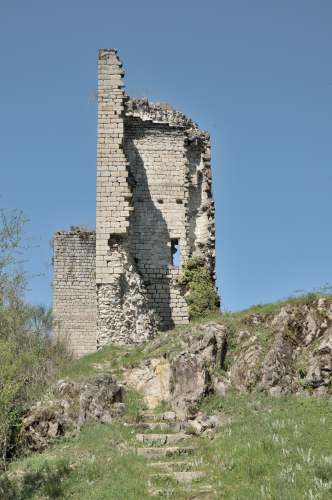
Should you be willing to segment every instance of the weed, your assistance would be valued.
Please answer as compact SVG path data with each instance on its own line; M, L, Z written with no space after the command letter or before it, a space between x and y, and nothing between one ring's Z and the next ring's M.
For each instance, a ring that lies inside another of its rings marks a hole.
M158 330L162 330L163 324L163 319L158 313L156 309L154 309L154 316L158 329Z
M185 434L190 435L197 435L197 430L194 426L190 425L188 425L190 426L186 428L185 433Z
M146 409L146 405L143 399L143 396L138 394L135 390L131 390L126 393L125 397L126 411L125 415L130 423L138 423L141 419L141 411Z
M51 473L47 478L44 484L44 490L46 495L51 499L63 497L63 492L62 485L57 474L55 473Z
M161 400L157 406L155 407L154 412L157 414L163 413L169 411L171 411L171 405L169 401Z

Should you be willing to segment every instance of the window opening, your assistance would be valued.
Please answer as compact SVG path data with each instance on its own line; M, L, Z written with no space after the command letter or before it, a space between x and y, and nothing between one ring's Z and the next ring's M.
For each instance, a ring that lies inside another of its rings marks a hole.
M177 237L177 239L171 239L171 261L173 266L180 266L180 241Z

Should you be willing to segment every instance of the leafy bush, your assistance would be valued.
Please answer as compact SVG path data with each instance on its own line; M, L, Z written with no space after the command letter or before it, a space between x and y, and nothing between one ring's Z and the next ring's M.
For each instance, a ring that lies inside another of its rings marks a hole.
M182 265L183 270L183 274L179 279L178 284L184 286L189 290L189 294L186 300L189 306L189 318L190 320L215 314L221 314L220 307L220 298L217 294L212 282L209 269L207 263L202 259L196 258L189 258L187 262Z
M21 257L27 248L24 227L29 219L16 209L12 210L1 208L0 213L0 368L0 452L4 463L11 456L15 447L15 437L20 413L36 399L41 397L54 374L63 363L67 362L70 358L65 345L60 343L52 345L52 307L47 308L43 305L32 305L27 302L25 294L31 277L27 273L23 267L25 261Z

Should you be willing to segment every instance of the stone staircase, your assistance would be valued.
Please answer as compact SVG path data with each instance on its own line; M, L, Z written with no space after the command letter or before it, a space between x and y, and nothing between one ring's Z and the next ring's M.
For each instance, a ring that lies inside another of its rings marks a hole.
M135 424L126 424L142 432L136 434L136 446L131 447L131 451L139 456L145 457L149 461L148 464L151 468L151 479L150 496L165 496L169 498L191 498L197 500L201 498L208 499L218 498L217 493L210 484L203 484L206 477L205 471L199 469L200 463L195 456L199 446L200 437L184 432L190 426L190 422L182 422L176 421L176 414L172 412L166 412L158 415L146 412L142 416L142 422ZM185 490L176 487L182 484L187 484ZM159 489L160 485L166 485L166 489ZM172 484L175 489L172 493Z

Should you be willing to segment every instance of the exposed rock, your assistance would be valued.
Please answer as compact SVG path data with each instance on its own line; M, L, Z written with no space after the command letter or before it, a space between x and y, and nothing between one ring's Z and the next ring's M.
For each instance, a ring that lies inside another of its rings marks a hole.
M261 366L261 370L260 381L258 385L259 389L271 395L275 395L285 391L288 392L294 392L298 387L297 378L295 377L295 373L292 355L292 349L289 342L285 336L285 331L281 330L277 335L267 354L263 360Z
M332 304L329 309L326 312L326 316L330 322L331 320L332 322Z
M155 408L161 400L169 401L171 398L171 368L169 363L163 358L153 358L142 362L137 366L124 370L124 375L128 384L140 392L144 394L144 398L149 408Z
M81 424L87 419L96 419L106 423L112 422L112 412L123 411L125 405L121 403L123 395L123 389L110 375L104 374L100 374L85 381L68 381L60 380L55 391L55 396L59 398L65 397L68 399L61 399L39 403L31 408L29 415L23 419L22 431L21 432L23 449L37 450L47 446L50 438L56 438L64 434L66 430ZM80 405L78 415L72 410L75 401L79 401Z
M332 333L327 333L318 346L310 356L309 354L308 362L309 368L305 380L308 386L311 386L315 391L315 395L326 394L328 386L331 380L332 364Z
M306 312L307 312L304 323L303 334L304 339L303 340L305 346L307 346L316 338L317 334L318 327L317 323L315 319L310 312L309 308L306 305Z
M179 419L184 419L196 414L197 410L197 405L203 396L207 391L210 380L207 368L206 362L203 355L187 353L182 355L182 353L174 358L173 374L174 390L175 399L172 400L172 407ZM214 346L206 347L203 342L203 352L211 347L214 349Z
M328 334L327 334L321 341L319 345L315 351L313 352L318 355L325 354L332 354L332 333Z
M182 349L179 354L168 353L172 364L164 358L152 358L126 370L125 377L129 384L142 392L149 407L153 408L162 400L171 401L172 408L180 419L192 418L197 415L199 402L205 394L215 391L225 396L231 384L241 390L259 390L271 395L278 395L284 392L303 393L302 385L311 386L315 390L321 386L326 387L329 381L331 366L332 336L328 328L320 329L321 342L315 353L307 357L307 369L303 376L305 382L299 383L300 376L295 364L299 355L303 356L302 339L306 344L308 335L312 332L317 336L318 322L315 317L318 304L310 308L306 306L299 310L304 323L299 324L298 313L292 306L285 306L278 315L264 326L270 330L263 344L259 333L255 334L255 327L260 328L262 323L258 326L243 330L234 335L233 340L239 347L232 357L231 365L227 376L222 376L217 372L213 373L216 368L223 368L227 351L228 334L226 326L213 323L193 327L179 343ZM329 323L328 318L321 318L321 323ZM259 321L266 316L260 314ZM296 336L290 329L294 328ZM212 369L212 381L210 375ZM319 361L315 360L319 356Z
M182 394L176 397L171 401L171 405L173 409L176 413L178 419L183 420L187 419L191 417L195 417L199 411L198 404L202 398L203 394L199 394L198 392L189 392L191 393Z
M113 403L122 401L122 387L116 384L115 380L111 376L104 374L100 374L99 376L93 377L87 382L81 383L80 398L80 407L78 419L78 424L82 424L86 418L94 419L98 419L102 422L107 423L112 423L112 418L110 412L110 407Z
M162 429L170 426L178 435L169 436L149 435L152 440L164 440L163 444L181 442L189 436L183 432L190 426L195 428L196 434L209 433L216 426L221 426L226 423L216 417L208 417L200 412L199 404L203 396L213 392L226 396L231 385L241 391L258 391L275 396L285 393L331 397L332 353L332 299L324 299L298 306L285 305L278 314L265 318L265 323L261 322L264 315L258 315L259 324L246 316L243 321L244 329L239 325L238 330L232 325L227 329L226 325L212 322L194 327L179 338L174 344L173 350L162 356L145 360L123 370L126 384L142 393L150 411L142 415L141 429ZM126 406L123 402L123 385L118 384L109 374L100 374L85 380L59 380L55 392L55 399L46 403L38 402L32 407L29 415L24 418L22 428L23 448L34 450L47 446L50 439L55 439L72 427L79 426L87 419L95 419L108 424L125 413ZM157 415L150 412L162 401L169 401L172 410ZM165 456L158 450L147 448L137 453L153 457ZM153 341L149 346L158 349L168 339L164 337ZM229 371L222 372L226 365ZM148 438L142 435L143 443Z
M65 430L72 426L74 423L73 419L61 408L59 403L58 411L55 411L48 408L42 407L33 410L31 415L23 419L21 432L23 448L34 451L47 446L49 438L54 438L63 434L64 434Z
M146 346L142 351L145 354L151 351L156 350L167 342L168 339L169 341L169 334L167 334L161 337L158 337L153 341Z
M188 392L194 392L198 394L202 394L206 392L208 381L209 383L209 377L206 365L203 356L199 354L182 354L175 357L174 360L173 376L175 385L174 392L174 396Z
M226 379L221 380L217 377L214 377L213 380L213 385L214 391L224 396L227 394L228 390L231 385L230 381L225 378Z
M243 390L252 388L257 382L259 378L258 367L262 349L260 345L255 344L255 342L252 338L243 345L244 349L235 357L229 373L231 379L239 389Z
M291 306L289 305L285 305L287 306L282 307L280 312L274 319L273 323L277 323L276 322L286 325L289 323L290 317L292 310Z
M326 299L324 298L320 298L317 303L317 308L319 312L320 310L320 312L325 310L326 306Z
M208 367L222 367L225 359L227 340L227 330L225 326L212 322L206 325L201 325L190 330L186 338L178 342L182 349L181 354L169 355L171 362L164 357L154 358L141 362L137 365L124 370L124 375L128 384L144 394L144 398L149 408L154 409L162 400L169 401L173 399L172 407L180 418L195 414L197 406L203 395L207 393L211 382ZM164 336L162 339L157 338L148 347L153 345L156 350L167 340Z

